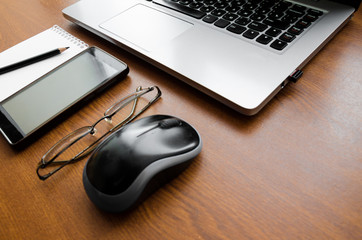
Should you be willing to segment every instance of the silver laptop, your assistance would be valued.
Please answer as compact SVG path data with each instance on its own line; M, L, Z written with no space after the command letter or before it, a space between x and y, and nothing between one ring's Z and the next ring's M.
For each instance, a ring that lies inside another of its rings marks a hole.
M82 0L64 9L63 14L69 20L102 37L120 47L125 49L236 110L247 115L255 114L279 91L290 81L295 81L301 76L303 67L349 20L360 4L360 0L341 1L315 0L286 1L276 0L101 0Z

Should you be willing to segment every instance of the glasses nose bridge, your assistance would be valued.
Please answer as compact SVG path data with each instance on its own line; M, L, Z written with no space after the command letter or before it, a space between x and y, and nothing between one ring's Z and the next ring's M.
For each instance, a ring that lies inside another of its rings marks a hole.
M96 129L95 127L101 122L106 119L111 117L107 115L105 116L104 116L99 119L92 125L90 130L90 134L94 134Z
M121 127L127 124L137 117L153 104L156 101L161 97L161 90L156 86L146 88L138 87L135 93L129 95L107 109L103 116L96 121L93 125L80 128L65 137L59 141L44 155L39 163L37 170L37 173L40 179L45 180L59 170L70 163L78 161L89 154L100 141L108 134ZM116 114L124 119L120 122L117 116L117 124L110 127L108 126L98 126L102 131L104 130L107 132L71 159L67 160L59 160L55 161L55 159L74 144L89 134L95 135L96 131L96 126L104 120L112 119ZM157 90L156 95L144 105L140 107L141 109L135 113L136 105L138 106L138 101L140 97L155 89ZM60 165L60 166L51 171L47 174L41 175L39 171L53 163ZM133 103L128 116L124 118L123 114L118 115L117 113L127 105L131 103L132 101ZM51 160L46 161L47 157Z

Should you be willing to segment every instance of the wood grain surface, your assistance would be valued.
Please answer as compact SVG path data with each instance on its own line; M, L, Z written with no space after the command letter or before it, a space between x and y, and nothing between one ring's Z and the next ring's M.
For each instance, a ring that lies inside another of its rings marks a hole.
M0 239L269 239L362 239L362 90L362 13L360 9L346 26L304 69L304 76L295 84L289 84L255 117L247 117L238 113L134 56L64 19L61 10L76 1L72 0L2 0L0 4L0 52L56 24L91 45L96 45L127 63L131 69L128 77L60 121L50 129L37 137L32 143L19 149L12 147L0 136ZM67 167L45 182L38 180L35 169L42 155L58 140L71 131L93 122L116 100L135 90L138 85L146 86L157 85L163 91L162 99L143 115L166 114L177 116L192 124L200 133L204 143L203 150L186 171L152 195L136 209L125 214L107 214L97 209L88 198L84 190L81 177L85 161Z

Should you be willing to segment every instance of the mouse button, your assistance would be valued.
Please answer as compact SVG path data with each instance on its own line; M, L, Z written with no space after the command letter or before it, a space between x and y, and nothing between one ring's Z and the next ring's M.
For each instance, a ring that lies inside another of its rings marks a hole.
M129 146L118 138L112 138L94 152L87 163L86 170L89 181L100 191L107 194L116 194L128 188L128 187L137 176L141 170L137 168L135 168L132 162L133 158Z
M175 128L170 129L167 131L165 131L165 136L163 140L163 144L168 147L180 152L184 152L189 151L197 147L199 143L200 140L198 135L196 131L190 127L186 125L186 126Z
M164 129L158 128L151 131L139 138L132 147L134 148L134 153L138 156L135 158L145 159L149 163L162 158L176 155L184 153L192 150L198 146L200 141L199 137L196 131L192 128L186 125L183 127L176 127L168 129ZM185 132L185 128L187 129Z
M124 127L124 130L122 134L127 138L134 139L147 133L151 131L159 126L157 119L155 120L150 119L146 117L147 118L141 119Z
M182 121L178 120L180 119L174 118L168 118L166 119L165 119L159 122L160 129L161 128L166 129L182 125Z

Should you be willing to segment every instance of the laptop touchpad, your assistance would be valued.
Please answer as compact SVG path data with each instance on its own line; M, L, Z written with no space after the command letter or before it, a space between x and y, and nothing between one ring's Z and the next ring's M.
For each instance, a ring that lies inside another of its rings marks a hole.
M101 24L100 27L148 51L152 50L173 39L193 26L192 24L177 18L141 4L138 4Z

